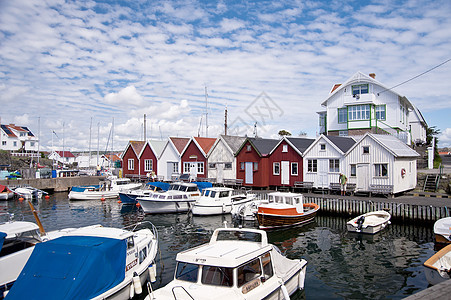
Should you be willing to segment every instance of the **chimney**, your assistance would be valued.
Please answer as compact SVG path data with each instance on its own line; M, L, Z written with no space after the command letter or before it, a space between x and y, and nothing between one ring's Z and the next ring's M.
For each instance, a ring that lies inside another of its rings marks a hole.
M370 73L369 76L373 78L374 80L376 76L376 74L375 73Z

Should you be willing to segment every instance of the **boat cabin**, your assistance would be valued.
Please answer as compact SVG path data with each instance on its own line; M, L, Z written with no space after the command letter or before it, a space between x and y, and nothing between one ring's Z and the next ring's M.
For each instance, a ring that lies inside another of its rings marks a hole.
M169 190L169 191L173 191L190 192L199 192L198 187L196 184L192 183L184 183L178 182L180 183L174 183L170 185Z
M214 200L218 201L223 198L230 198L232 195L233 190L232 188L218 187L214 187L212 188L208 188L203 190L202 195L202 197L216 199Z
M302 213L304 212L303 205L303 194L284 192L276 192L268 194L269 199L268 200L268 204L273 204L285 206L290 207L295 207L297 213Z
M31 222L19 221L5 223L0 225L0 244L1 248L0 257L2 257L16 252L33 246L38 243L42 242L38 225Z
M243 295L256 288L269 279L275 274L270 252L274 248L268 244L266 233L259 230L251 229L223 228L215 230L209 243L193 249L182 252L177 255L177 264L175 272L175 279L195 283L201 285L228 287L240 290Z

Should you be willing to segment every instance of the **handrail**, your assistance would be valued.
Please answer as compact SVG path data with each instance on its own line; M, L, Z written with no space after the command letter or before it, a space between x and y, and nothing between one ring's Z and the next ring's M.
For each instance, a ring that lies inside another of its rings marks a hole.
M177 297L176 297L174 289L179 288L183 289L183 290L186 294L187 295L192 299L194 300L194 299L186 290L183 286L175 286L172 288L172 292L174 296L174 299L177 299Z

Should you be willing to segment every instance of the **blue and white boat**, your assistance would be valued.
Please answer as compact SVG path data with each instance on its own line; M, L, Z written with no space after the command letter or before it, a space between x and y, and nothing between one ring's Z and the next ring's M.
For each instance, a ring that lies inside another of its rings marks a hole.
M119 192L119 196L120 200L123 204L135 204L139 202L135 199L138 197L144 197L149 196L152 192L161 191L166 191L169 189L170 185L169 183L161 182L148 182L150 183L146 183L145 187L141 189L137 189Z
M79 228L63 229L49 233L58 237L43 243L36 244L34 251L5 299L129 299L142 292L142 287L148 279L155 280L155 259L158 247L158 235L155 227L149 222L143 222L135 225L131 228L120 229L95 225ZM139 226L144 226L141 230Z
M69 193L69 200L92 200L109 199L113 199L118 198L119 192L123 191L127 191L135 189L139 189L142 185L141 183L133 183L130 179L126 178L118 178L115 176L109 176L105 181L101 181L99 185L80 186L76 186L72 187Z

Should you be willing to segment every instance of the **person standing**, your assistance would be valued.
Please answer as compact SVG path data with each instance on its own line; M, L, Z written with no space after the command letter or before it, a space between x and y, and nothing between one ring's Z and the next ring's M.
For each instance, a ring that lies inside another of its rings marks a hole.
M339 180L341 187L341 195L344 196L346 195L346 189L347 177L342 173L340 173L339 176Z

